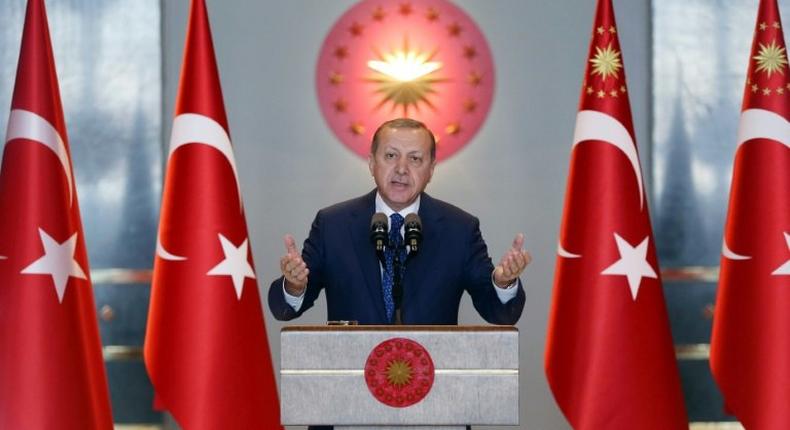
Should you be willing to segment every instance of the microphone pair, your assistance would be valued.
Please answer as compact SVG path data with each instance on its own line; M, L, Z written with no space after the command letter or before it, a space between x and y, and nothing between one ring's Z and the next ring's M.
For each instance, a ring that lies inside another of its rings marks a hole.
M416 213L409 213L404 220L404 243L410 247L411 254L417 252L421 243L423 237L421 219ZM370 235L370 239L375 247L377 252L383 252L384 248L388 243L388 218L382 211L374 214L371 220Z

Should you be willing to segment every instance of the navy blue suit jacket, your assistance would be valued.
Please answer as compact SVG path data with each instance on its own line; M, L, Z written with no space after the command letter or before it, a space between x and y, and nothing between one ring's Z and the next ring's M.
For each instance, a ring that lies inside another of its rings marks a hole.
M422 221L424 238L420 250L408 260L403 281L402 320L403 324L432 324L457 325L460 300L464 291L469 293L477 312L491 324L515 325L521 314L525 303L525 293L519 281L517 296L503 304L499 299L492 283L493 265L480 231L478 219L456 207L422 193L419 214ZM361 324L387 324L383 295L380 264L369 236L371 218L375 210L375 190L366 195L322 209L317 214L303 248L302 256L309 269L308 284L303 303L298 313L284 300L282 276L271 284L268 297L270 311L278 320L292 320L313 306L322 288L326 295L329 321L342 320L357 321Z

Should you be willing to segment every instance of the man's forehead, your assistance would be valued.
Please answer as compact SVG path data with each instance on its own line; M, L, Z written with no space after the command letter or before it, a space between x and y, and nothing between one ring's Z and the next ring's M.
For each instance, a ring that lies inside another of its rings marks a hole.
M386 130L382 137L382 143L386 146L416 145L427 144L431 144L425 130L421 129L403 128L392 128Z

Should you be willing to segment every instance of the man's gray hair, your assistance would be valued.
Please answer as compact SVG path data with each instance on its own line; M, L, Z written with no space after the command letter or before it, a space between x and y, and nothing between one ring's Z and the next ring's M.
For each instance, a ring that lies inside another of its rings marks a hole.
M381 133L386 129L419 129L423 130L428 134L431 143L430 152L431 161L434 161L436 156L436 143L434 135L427 127L424 123L410 118L397 118L383 123L376 131L373 136L371 146L371 154L375 154L378 148Z

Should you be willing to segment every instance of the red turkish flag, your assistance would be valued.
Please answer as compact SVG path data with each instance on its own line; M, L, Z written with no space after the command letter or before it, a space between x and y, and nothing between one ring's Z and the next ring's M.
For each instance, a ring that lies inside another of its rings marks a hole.
M17 73L0 174L0 429L112 429L113 425L86 251L66 130L43 0L29 0L27 8Z
M719 284L711 345L711 368L729 410L749 429L777 429L790 427L790 290L790 122L790 85L786 47L776 0L761 0L750 59L737 141L728 214L725 226Z
M548 328L545 367L550 386L562 411L575 429L687 429L688 425L664 300L640 165L635 140L619 41L611 0L599 0L595 20L574 138L563 219L561 227L552 306Z
M160 405L171 413L184 429L280 429L278 398L251 252L239 185L212 42L205 0L194 0L191 5L181 78L168 157L145 346L145 362Z

